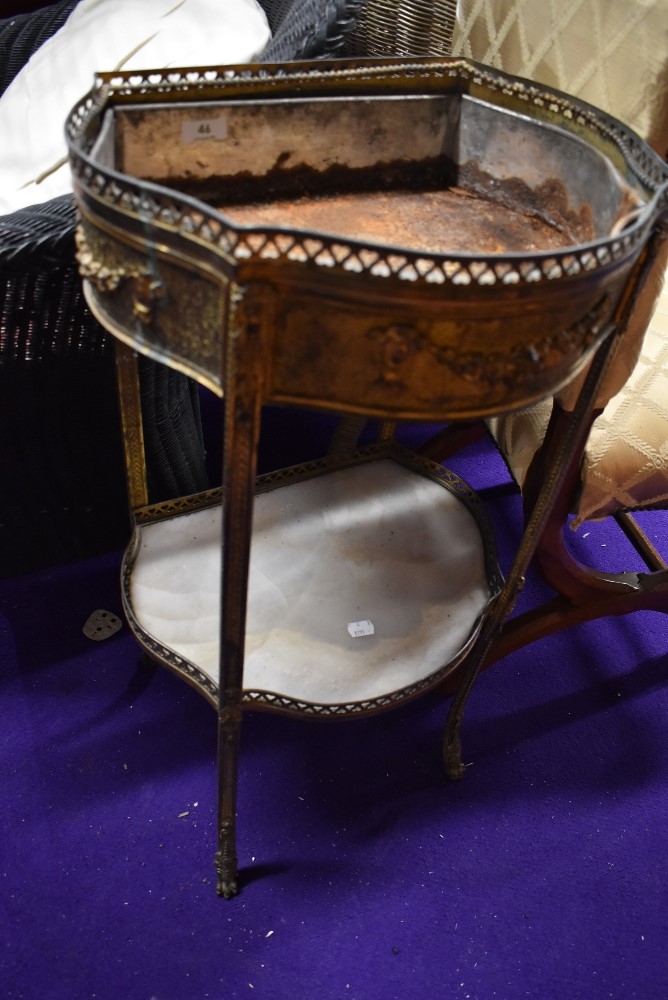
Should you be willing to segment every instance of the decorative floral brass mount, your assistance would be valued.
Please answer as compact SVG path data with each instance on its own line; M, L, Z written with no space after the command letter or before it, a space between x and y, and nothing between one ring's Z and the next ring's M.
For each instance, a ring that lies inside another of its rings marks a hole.
M609 295L604 295L598 303L579 320L560 331L548 333L543 339L501 351L464 351L453 346L441 347L434 343L427 331L408 324L392 324L386 327L375 327L369 331L368 337L379 342L381 351L379 380L386 385L403 385L402 372L405 363L421 352L427 351L437 363L445 366L453 373L468 381L490 386L499 383L514 385L520 380L531 381L533 372L542 369L549 359L559 358L565 360L577 350L589 348L600 335L610 311Z
M117 290L124 280L132 279L135 285L132 303L132 313L143 325L149 325L154 321L156 303L165 296L164 286L161 280L139 267L126 263L116 266L104 263L91 248L80 224L75 232L76 256L81 275L92 283L99 292L108 293Z
M163 283L158 279L149 275L134 276L134 291L132 311L134 316L143 324L149 326L155 318L155 308L159 300L164 298L166 294Z
M89 245L81 225L76 228L75 236L76 248L76 256L81 276L88 280L101 292L110 292L116 290L123 279L131 275L126 266L117 267L109 266L98 259Z

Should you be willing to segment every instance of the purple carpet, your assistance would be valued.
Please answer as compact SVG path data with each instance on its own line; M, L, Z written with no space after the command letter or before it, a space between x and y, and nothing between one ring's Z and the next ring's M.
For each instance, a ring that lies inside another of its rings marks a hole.
M246 998L324 1000L516 1000L527 997L543 1000L663 1000L668 994L668 740L668 618L648 613L591 623L542 641L499 662L482 676L468 706L463 735L467 775L460 784L445 782L440 758L441 731L448 702L431 695L402 709L370 719L327 723L248 714L243 732L239 843L244 887L230 903L215 894L215 714L197 693L162 669L143 664L127 628L100 644L84 638L81 625L97 607L119 613L118 555L114 554L0 583L2 748L0 997L169 1000ZM505 568L520 527L519 499L508 487L504 468L487 443L449 462L487 499ZM628 567L628 544L609 526L586 525L577 543L615 569ZM654 536L668 537L668 514L654 514ZM533 581L524 600L540 592Z

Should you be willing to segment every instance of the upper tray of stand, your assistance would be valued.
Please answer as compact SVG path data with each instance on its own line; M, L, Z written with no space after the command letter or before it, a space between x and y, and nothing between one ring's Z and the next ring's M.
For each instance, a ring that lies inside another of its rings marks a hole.
M178 338L158 330L112 303L115 277L141 277L141 247L146 251L145 272L158 280L161 255L179 256L211 277L271 283L279 297L330 294L334 301L419 298L427 320L450 310L450 329L426 327L397 351L475 382L482 363L486 399L453 399L453 384L434 385L429 397L411 413L405 404L424 373L415 379L400 406L403 415L461 417L477 409L495 413L545 395L572 376L603 333L627 273L666 204L668 169L636 135L612 118L562 94L460 59L298 64L101 75L67 122L76 197L82 212L84 274L93 281L92 303L103 322L147 353L179 365L220 391L222 353L211 343L200 357L188 357ZM271 398L293 403L299 394L293 385L278 384ZM328 403L355 408L338 390ZM382 412L387 394L379 390L374 412ZM379 324L371 315L359 341ZM109 246L115 232L123 232L123 245Z
M374 245L400 246L437 256L531 254L614 238L622 220L635 222L634 231L652 216L652 202L667 181L666 167L637 136L609 116L562 94L465 61L424 59L399 62L372 59L357 65L324 63L99 75L94 89L67 119L73 167L80 190L160 219L160 205L133 201L131 188L108 190L104 173L144 181L135 191L162 184L213 206L241 226L325 232ZM241 259L255 255L243 229L223 246ZM483 199L488 217L479 219L478 199ZM370 204L368 219L356 211ZM410 224L416 210L420 224ZM405 212L399 201L410 198Z

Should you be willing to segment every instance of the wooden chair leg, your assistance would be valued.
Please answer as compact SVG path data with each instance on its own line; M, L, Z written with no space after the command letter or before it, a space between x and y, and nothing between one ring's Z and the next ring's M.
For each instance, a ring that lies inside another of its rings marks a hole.
M507 621L489 652L483 665L488 666L522 646L566 628L601 617L626 614L641 610L651 610L668 613L668 567L661 556L627 514L616 519L648 566L649 572L606 573L592 568L579 561L570 550L568 544L568 518L580 475L580 453L576 451L534 555L534 565L555 593L554 598ZM524 487L525 517L529 518L556 447L564 432L568 415L555 404L543 446L530 467Z
M488 432L484 420L475 420L449 424L432 436L420 446L419 452L422 456L440 463L446 460L464 448L476 443L486 437Z

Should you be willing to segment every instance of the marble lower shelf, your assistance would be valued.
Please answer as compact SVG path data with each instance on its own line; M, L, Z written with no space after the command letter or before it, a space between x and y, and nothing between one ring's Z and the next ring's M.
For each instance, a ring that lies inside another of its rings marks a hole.
M250 564L243 700L244 705L322 715L358 714L391 706L437 683L460 662L476 635L485 610L499 589L501 579L494 559L492 538L481 504L461 480L431 462L394 455L309 476L308 471L271 479L271 488L256 495ZM134 545L126 556L124 595L129 622L145 648L217 703L220 606L221 508L219 504L138 526Z

